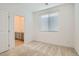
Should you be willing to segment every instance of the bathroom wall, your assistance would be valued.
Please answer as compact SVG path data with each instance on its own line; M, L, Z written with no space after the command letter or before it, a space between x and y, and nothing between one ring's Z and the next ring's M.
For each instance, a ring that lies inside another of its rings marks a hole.
M22 16L15 16L14 23L15 27L14 25L15 32L24 32L24 17Z

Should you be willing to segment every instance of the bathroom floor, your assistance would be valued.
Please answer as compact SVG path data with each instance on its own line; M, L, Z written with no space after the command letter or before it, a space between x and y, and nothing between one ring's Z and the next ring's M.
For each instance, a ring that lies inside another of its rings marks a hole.
M22 40L17 39L16 41L15 39L15 46L19 46L24 44L24 41Z

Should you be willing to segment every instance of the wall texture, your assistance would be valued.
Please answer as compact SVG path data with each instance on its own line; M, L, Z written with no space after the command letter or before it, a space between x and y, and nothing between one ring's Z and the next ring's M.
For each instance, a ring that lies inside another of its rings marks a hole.
M45 42L53 44L60 45L64 46L73 47L74 31L74 24L75 26L74 21L74 5L72 4L66 4L52 8L47 9L45 10L39 11L34 13L35 16L33 20L34 24L34 31L33 35L34 35L33 39L36 40ZM40 32L39 27L39 23L38 20L39 22L38 17L39 14L47 12L48 14L48 11L54 12L58 12L59 14L59 32Z

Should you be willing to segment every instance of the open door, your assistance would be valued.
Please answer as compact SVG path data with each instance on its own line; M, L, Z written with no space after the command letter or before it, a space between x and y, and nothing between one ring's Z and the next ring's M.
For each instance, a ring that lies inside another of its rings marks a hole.
M0 12L0 53L5 51L8 50L8 13L6 12Z
M14 21L14 29L15 35L14 33L15 37L15 47L21 46L24 45L24 16L15 16Z

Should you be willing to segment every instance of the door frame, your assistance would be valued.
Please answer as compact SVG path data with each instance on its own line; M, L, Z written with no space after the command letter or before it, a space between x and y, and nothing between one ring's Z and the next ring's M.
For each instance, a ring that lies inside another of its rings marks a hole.
M24 18L24 44L22 45L25 45L25 16L21 15L9 15L10 19L9 21L11 22L9 24L11 25L9 31L10 29L9 38L9 49L15 48L15 33L14 28L14 24L15 20L14 22L15 16L23 16Z
M16 16L20 16L22 15L18 15L14 16L14 23L13 27L14 35L14 42L15 40L15 25L14 27L15 23L15 18ZM24 17L24 25L25 23L25 17L23 16L21 17ZM23 46L25 42L25 38L24 41ZM25 25L24 28L25 30ZM25 35L25 31L24 34ZM15 41L14 44L15 45ZM24 36L24 37L25 37L26 36ZM16 46L14 46L14 47L15 47Z

